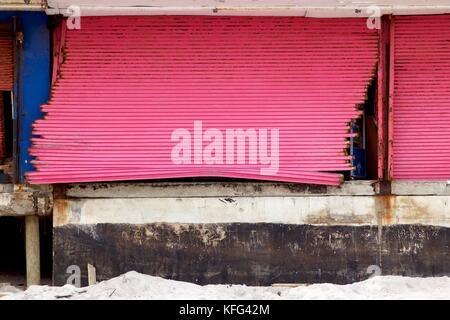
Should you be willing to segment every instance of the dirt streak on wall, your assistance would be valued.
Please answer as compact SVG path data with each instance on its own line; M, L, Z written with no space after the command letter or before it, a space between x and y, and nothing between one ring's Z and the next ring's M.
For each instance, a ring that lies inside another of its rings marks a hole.
M54 280L57 285L64 284L69 275L65 272L70 265L79 265L85 281L87 263L95 265L99 281L132 270L168 278L199 283L244 283L250 285L268 285L278 282L324 282L347 283L368 278L367 269L374 265L380 267L383 273L413 276L429 276L450 275L449 235L450 225L450 197L445 189L434 195L377 195L373 187L366 183L360 186L346 185L343 190L311 189L298 187L293 189L285 186L246 184L242 186L214 184L188 187L182 184L167 186L157 185L73 186L55 192L54 223ZM249 196L248 187L255 191Z

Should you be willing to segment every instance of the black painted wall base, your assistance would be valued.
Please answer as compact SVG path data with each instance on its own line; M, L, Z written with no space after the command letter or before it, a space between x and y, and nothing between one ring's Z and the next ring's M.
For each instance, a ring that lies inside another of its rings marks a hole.
M424 276L450 276L450 228L415 225L399 225L383 227L380 240L378 226L327 226L264 224L154 224L138 225L122 224L68 225L54 228L54 285L64 285L69 275L65 272L70 265L79 265L82 273L82 286L87 285L87 263L95 265L98 282L132 270L160 277L203 284L241 284L266 286L275 283L312 283L327 282L343 284L368 279L367 268L372 265L379 265L384 275Z

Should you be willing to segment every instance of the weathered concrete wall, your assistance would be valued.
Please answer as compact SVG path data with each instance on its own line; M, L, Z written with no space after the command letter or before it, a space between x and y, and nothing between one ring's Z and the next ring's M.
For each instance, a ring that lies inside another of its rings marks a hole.
M157 223L266 223L301 224L342 225L377 225L380 221L383 225L402 224L425 224L450 227L450 196L394 196L390 197L366 196L330 196L322 197L216 197L194 198L127 198L55 200L55 207L62 208L61 212L54 216L55 226L70 224L80 225L102 223L127 223L134 224Z
M131 270L162 277L202 284L217 283L244 283L248 285L269 285L275 283L309 283L322 282L347 283L368 278L367 270L370 265L379 266L384 274L392 274L412 276L431 276L450 275L449 240L450 228L412 225L401 225L384 227L380 238L377 226L327 226L235 223L231 224L155 224L125 224L69 225L54 228L54 280L57 285L63 285L67 279L66 268L71 265L79 265L82 271L82 284L87 285L87 263L95 265L98 280L104 280Z
M95 265L100 281L130 270L197 283L243 283L255 285L266 285L276 282L327 282L346 283L367 278L367 268L371 265L378 265L383 273L415 276L450 275L449 235L450 217L450 191L447 184L417 184L413 191L409 183L393 184L391 190L400 195L382 195L376 182L345 183L341 188L314 187L303 185L264 183L215 183L113 184L73 185L56 189L54 204L54 279L56 284L63 284L69 275L65 273L68 266L79 265L85 277L87 263Z
M55 226L70 224L78 225L102 223L125 223L134 224L157 223L264 223L330 225L370 225L423 224L450 227L450 189L445 183L417 185L412 193L410 184L393 184L392 189L402 195L379 195L379 188L375 182L363 181L361 182L349 182L340 187L315 186L294 184L254 183L218 183L130 184L98 184L69 186L56 197L54 222Z
M53 199L52 188L49 186L31 187L24 185L16 184L18 185L8 184L0 184L0 216L15 216L38 215L44 216L52 214Z

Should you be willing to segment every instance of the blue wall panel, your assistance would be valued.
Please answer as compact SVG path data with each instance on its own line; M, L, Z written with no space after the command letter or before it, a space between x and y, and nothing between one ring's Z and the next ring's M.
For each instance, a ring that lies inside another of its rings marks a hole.
M31 159L28 153L28 148L32 145L30 140L32 129L31 125L34 121L42 116L40 106L48 101L50 90L50 74L51 70L50 65L51 56L50 45L50 32L48 28L48 18L44 12L0 12L0 22L12 22L12 17L17 16L20 20L24 36L22 82L22 113L19 119L19 178L22 183L25 179L24 176L27 171L34 170L30 162Z

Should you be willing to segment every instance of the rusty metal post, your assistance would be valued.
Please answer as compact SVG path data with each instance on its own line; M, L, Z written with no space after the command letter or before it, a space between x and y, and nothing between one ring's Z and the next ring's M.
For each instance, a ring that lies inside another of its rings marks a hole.
M392 180L394 174L393 163L393 157L394 129L394 77L395 55L395 17L391 16L391 22L389 31L390 35L389 48L389 93L388 132L388 161L389 179Z
M380 40L379 47L379 59L377 79L377 116L378 138L378 180L384 181L389 179L388 171L389 169L389 162L388 157L389 153L388 148L388 143L389 139L388 134L389 130L388 125L389 99L389 74L390 70L389 59L390 25L391 20L391 16L382 16L381 27L379 31Z

